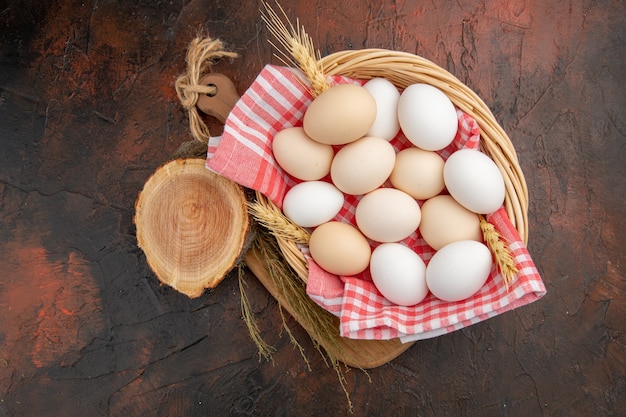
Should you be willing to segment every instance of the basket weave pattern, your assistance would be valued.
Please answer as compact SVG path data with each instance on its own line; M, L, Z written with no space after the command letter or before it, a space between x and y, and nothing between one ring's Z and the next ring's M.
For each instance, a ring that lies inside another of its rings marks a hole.
M481 150L495 162L503 176L506 190L504 206L511 222L518 232L525 245L528 240L528 189L514 148L510 139L481 98L468 87L451 74L427 59L408 53L379 49L365 49L339 52L324 57L321 61L326 75L331 76L340 75L365 80L377 77L386 78L401 90L414 83L425 83L436 87L443 91L457 107L474 118L481 128ZM285 259L305 283L308 275L307 261L296 243L279 237L278 242ZM270 208L280 211L275 205L258 192L256 197Z
M301 233L291 234L293 223L274 223L282 214L280 208L285 193L298 182L283 172L272 157L271 144L276 133L285 128L299 125L314 96L293 68L267 65L230 113L221 139L218 144L209 143L207 167L257 192L258 203L265 206L269 228L277 239L283 261L296 271L294 279L306 281L306 293L316 304L340 318L340 335L351 339L386 340L396 338L409 341L433 337L459 329L537 300L545 294L545 288L525 246L527 235L526 217L527 207L526 186L511 142L482 101L466 87L452 76L428 61L413 55L383 50L366 50L337 53L322 59L325 73L332 84L363 83L368 79L382 76L392 81L401 91L410 84L421 82L436 86L449 96L458 109L459 130L451 147L479 147L493 159L504 175L506 187L505 206L486 217L487 221L496 228L513 256L518 272L513 284L508 286L496 267L491 270L491 279L472 297L456 303L445 303L430 294L422 303L408 307L391 304L374 288L368 269L358 276L340 277L327 273L311 259ZM426 261L434 252L416 232L404 242ZM343 221L353 222L357 197L346 199L338 217ZM400 147L408 145L402 136L393 140Z

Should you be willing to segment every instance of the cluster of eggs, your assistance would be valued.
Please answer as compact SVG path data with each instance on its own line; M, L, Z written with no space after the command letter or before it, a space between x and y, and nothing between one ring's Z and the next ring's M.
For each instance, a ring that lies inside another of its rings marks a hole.
M328 89L314 99L304 114L302 127L287 128L278 132L272 140L273 155L281 169L300 181L285 194L282 211L294 223L312 230L309 243L310 256L324 270L340 276L358 275L368 268L375 286L383 296L393 303L406 306L418 304L430 293L445 301L460 301L476 293L486 283L492 264L491 253L483 242L478 215L494 212L503 204L505 190L504 181L494 161L478 150L463 149L453 152L445 161L438 152L450 145L457 134L458 118L454 105L442 91L430 85L418 83L410 85L401 92L386 78L374 78L363 84L339 84ZM436 251L427 265L417 252L402 242L416 232ZM335 219L342 210L347 195L356 200L355 225ZM398 152L391 143L401 131L411 144Z

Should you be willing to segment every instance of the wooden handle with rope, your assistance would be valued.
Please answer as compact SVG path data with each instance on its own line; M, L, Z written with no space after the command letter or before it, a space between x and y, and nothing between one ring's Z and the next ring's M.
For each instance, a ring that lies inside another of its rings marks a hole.
M214 287L238 264L245 249L252 241L246 196L242 187L234 182L210 171L205 166L206 148L210 133L198 110L215 117L223 122L239 98L231 80L224 75L216 73L205 74L218 59L225 57L237 57L235 53L224 51L222 43L218 40L196 38L191 42L187 55L187 72L178 77L175 86L182 105L189 113L190 129L196 145L184 143L165 164L158 168L146 182L136 201L134 221L136 225L138 246L144 251L148 264L161 282L192 298L200 296L206 288Z
M183 178L192 171L189 166L184 170L180 169L175 175L167 175L167 180L172 182L173 195L165 196L160 186L152 186L150 182L160 183L158 172L147 183L138 200L136 220L139 241L153 269L161 263L169 265L165 274L156 273L162 281L191 297L199 296L205 288L215 286L241 259L270 293L325 351L340 379L345 384L337 359L347 365L365 369L376 367L388 362L410 347L412 343L402 344L399 339L385 341L375 340L354 340L340 337L338 318L317 307L328 322L322 325L308 316L277 283L270 266L276 264L274 259L269 259L263 249L254 245L248 250L251 234L247 211L247 200L240 186L227 180L217 188L230 188L231 192L208 192L221 197L213 199L209 196L203 197L206 204L197 204L208 210L201 215L212 218L200 229L208 233L177 234L181 244L174 250L167 248L151 248L172 244L171 231L178 231L180 220L174 221L167 231L158 234L161 224L153 220L167 200L177 201L185 188L195 189L196 196L207 194L206 187L218 183L217 176L204 167L204 159L201 163L187 164L191 159L177 159L171 163L196 166L192 170L205 178L206 184L189 186ZM195 75L181 76L177 82L176 87L182 104L189 110L191 131L197 143L207 142L210 137L198 111L214 116L223 123L239 98L232 83L227 77L214 73L204 76L196 72L197 65L191 63ZM186 262L195 263L199 261L185 254L185 248L208 244L202 240L206 239L213 244L221 242L230 243L228 250L209 258L200 256L203 262L213 265L212 277L189 277L189 273L181 271ZM247 323L252 337L263 356L272 349L254 337L259 334L253 319L248 318ZM229 221L223 214L225 210L235 213L230 230L215 228L214 222L223 225ZM193 217L183 213L193 213L196 209L182 209L179 205L169 217ZM141 238L148 229L158 233L149 240ZM313 303L303 292L296 296ZM292 280L302 286L303 283L295 276ZM150 200L150 208L143 200ZM215 234L211 234L210 230L220 230ZM169 170L165 165L159 170ZM182 223L193 224L185 219ZM185 275L184 280L178 275Z

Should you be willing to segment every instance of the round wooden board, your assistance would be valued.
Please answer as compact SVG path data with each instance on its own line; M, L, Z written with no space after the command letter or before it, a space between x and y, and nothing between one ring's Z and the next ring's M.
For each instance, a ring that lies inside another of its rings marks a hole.
M233 267L242 250L249 223L246 200L243 190L239 185L208 170L203 159L177 159L162 166L149 178L139 196L135 206L135 220L138 244L146 255L147 261L159 280L192 298L200 296L205 288L215 287Z

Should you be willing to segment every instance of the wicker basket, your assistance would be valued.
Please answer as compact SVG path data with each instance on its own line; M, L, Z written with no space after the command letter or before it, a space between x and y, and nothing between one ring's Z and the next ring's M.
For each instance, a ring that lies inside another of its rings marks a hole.
M425 83L436 87L443 91L457 107L473 117L481 128L481 150L495 161L504 178L506 190L504 206L511 222L516 228L522 240L526 245L528 238L528 190L515 150L508 136L480 97L450 73L433 63L421 57L408 53L379 49L365 49L337 52L322 58L324 72L327 76L340 75L365 80L377 77L385 77L401 90L414 83ZM285 259L302 280L306 282L308 274L307 262L295 242L278 238L278 242ZM281 211L261 194L257 193L258 201L275 210Z

